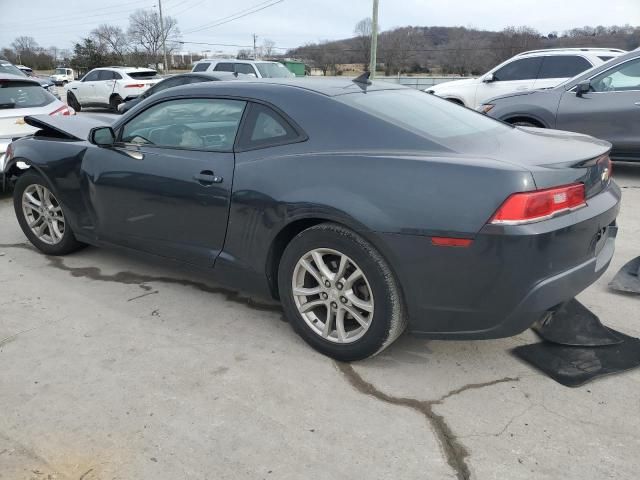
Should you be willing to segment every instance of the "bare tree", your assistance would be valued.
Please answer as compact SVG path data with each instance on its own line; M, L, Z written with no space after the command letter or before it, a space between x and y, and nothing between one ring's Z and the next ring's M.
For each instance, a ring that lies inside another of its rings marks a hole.
M91 31L91 37L98 43L102 45L107 49L121 61L123 61L125 56L129 50L129 41L124 31L120 27L106 24L103 24Z
M176 19L169 16L164 16L164 33L162 30L158 13L152 10L145 10L139 9L130 16L129 21L128 36L133 46L141 47L150 62L157 63L160 56L163 40L166 42L168 54L178 48L179 32Z
M240 49L237 54L237 59L246 60L251 59L253 55L253 51L250 49Z
M360 54L360 58L365 71L368 71L371 57L372 19L370 18L364 18L356 24L354 31L356 47Z
M270 57L274 56L276 43L272 40L266 38L263 42L261 49L262 51L262 56L266 57Z

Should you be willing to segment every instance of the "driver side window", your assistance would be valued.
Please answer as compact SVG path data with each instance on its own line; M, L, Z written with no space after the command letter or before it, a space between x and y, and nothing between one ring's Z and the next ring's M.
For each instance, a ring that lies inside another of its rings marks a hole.
M591 81L591 85L592 91L597 92L625 91L636 90L640 90L640 57L617 66L595 77Z
M177 99L157 104L143 111L126 124L121 131L120 138L121 142L142 145L150 145L173 148L228 152L232 151L235 138L246 104L244 101L223 99Z

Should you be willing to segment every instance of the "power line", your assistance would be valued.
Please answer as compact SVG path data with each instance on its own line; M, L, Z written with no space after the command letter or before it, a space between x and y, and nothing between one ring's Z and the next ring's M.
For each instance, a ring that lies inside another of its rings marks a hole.
M268 0L258 4L230 15L217 20L209 24L207 24L185 31L186 34L194 33L219 26L239 19L258 12L283 2L285 0Z

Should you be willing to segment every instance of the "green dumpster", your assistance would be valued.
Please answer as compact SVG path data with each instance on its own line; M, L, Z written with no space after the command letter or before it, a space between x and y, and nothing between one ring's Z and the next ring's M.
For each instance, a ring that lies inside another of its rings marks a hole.
M306 65L302 62L291 60L284 60L280 62L285 65L288 70L298 77L298 76L303 77L306 73Z

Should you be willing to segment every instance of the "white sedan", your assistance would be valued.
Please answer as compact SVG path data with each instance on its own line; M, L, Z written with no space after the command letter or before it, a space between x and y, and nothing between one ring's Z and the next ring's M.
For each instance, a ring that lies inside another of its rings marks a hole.
M66 105L46 90L41 87L40 83L25 77L0 72L0 192L4 189L6 181L4 174L4 167L5 153L12 139L34 133L37 129L23 122L26 115L74 115L75 111Z

